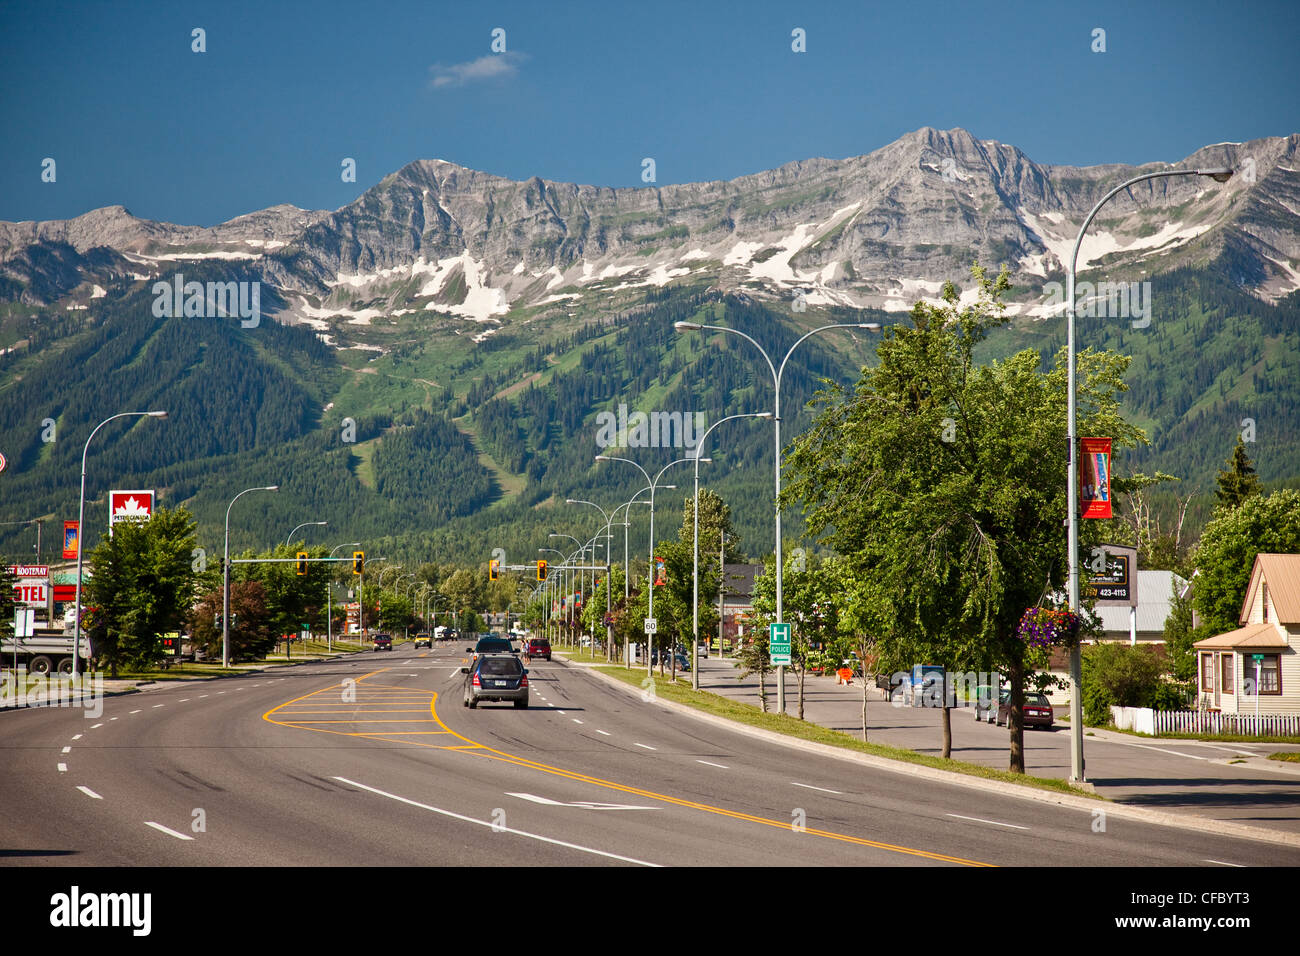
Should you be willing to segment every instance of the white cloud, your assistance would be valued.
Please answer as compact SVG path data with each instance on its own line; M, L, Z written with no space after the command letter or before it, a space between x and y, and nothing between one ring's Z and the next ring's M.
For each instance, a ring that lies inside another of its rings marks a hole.
M460 86L473 82L514 76L518 72L518 67L525 57L513 51L509 51L498 54L491 54L463 63L447 65L435 64L430 67L431 85L436 89L453 86Z

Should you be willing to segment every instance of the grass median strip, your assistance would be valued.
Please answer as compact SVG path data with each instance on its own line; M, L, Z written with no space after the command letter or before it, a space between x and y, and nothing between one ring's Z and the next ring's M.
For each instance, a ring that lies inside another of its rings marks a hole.
M800 739L872 755L977 777L1105 801L1105 797L1071 786L1064 780L1017 774L956 760L942 758L905 749L862 741L846 734L785 715L762 712L758 707L704 691L694 691L688 684L657 676L653 677L656 696L717 716ZM599 666L598 670L631 685L645 689L646 672L617 666Z

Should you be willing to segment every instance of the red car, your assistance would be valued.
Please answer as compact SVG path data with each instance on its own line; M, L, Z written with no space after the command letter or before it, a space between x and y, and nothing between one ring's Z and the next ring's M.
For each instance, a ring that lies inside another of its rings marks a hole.
M1054 719L1054 709L1044 694L1035 692L1026 692L1024 696L1023 723L1024 727L1041 727L1047 730L1052 730ZM1000 697L996 721L997 725L1009 724L1010 706L1009 692L1004 690Z
M525 642L524 651L524 655L525 659L530 661L534 658L539 657L551 662L551 647L547 638L531 638Z

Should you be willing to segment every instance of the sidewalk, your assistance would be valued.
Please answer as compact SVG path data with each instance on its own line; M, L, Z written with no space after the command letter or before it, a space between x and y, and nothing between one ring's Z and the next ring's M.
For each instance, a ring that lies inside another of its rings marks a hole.
M1121 803L1300 833L1300 764L1266 760L1267 754L1277 751L1300 751L1300 745L1214 742L1142 737L1087 727L1084 740L1085 774L1099 794ZM868 740L938 756L942 746L941 710L890 703L872 684L867 687ZM805 680L804 719L862 739L862 682L855 678L852 685L837 684L835 677L808 676ZM1006 770L1008 766L1008 729L975 720L973 708L951 710L952 759ZM1069 779L1071 761L1069 724L1060 721L1061 708L1057 706L1058 722L1052 731L1024 730L1025 772L1038 776ZM700 689L759 706L757 674L740 680L732 659L700 658ZM789 673L786 684L786 713L797 715L797 682ZM776 711L775 674L767 679L768 710Z

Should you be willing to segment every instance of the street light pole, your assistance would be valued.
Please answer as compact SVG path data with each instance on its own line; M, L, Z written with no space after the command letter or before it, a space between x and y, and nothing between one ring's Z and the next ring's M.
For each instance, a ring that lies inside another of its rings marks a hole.
M161 418L167 418L168 414L164 409L155 411L120 413L102 421L90 434L83 449L79 511L77 531L77 569L75 599L75 621L71 676L74 682L78 675L78 664L81 646L82 616L82 576L85 535L84 508L87 453L91 441L100 428L118 418L139 416Z
M327 586L327 649L332 653L332 604L333 572L331 564L330 576ZM346 547L360 548L361 542L352 543L337 546L329 552L331 559L339 549Z
M674 324L674 328L679 331L711 330L738 335L756 347L763 356L772 374L774 385L775 401L773 417L774 425L775 453L774 469L775 475L775 546L776 588L776 617L778 622L783 622L783 572L781 518L781 382L786 364L797 347L814 334L838 328L854 328L877 332L882 327L877 323L840 323L814 328L796 340L786 353L779 367L775 366L768 354L757 341L742 331L726 327L679 321ZM778 666L778 707L780 713L785 713L785 666Z
M1068 450L1067 460L1068 560L1068 595L1070 612L1078 614L1080 600L1078 540L1079 536L1076 367L1075 310L1075 279L1079 252L1086 230L1099 211L1111 198L1137 183L1152 179L1190 175L1208 176L1220 183L1228 182L1234 170L1226 168L1182 170L1168 170L1144 174L1130 179L1111 190L1093 207L1080 228L1068 267L1066 294L1068 375ZM1081 678L1081 650L1077 643L1071 648L1069 683L1070 694L1071 782L1083 782L1085 778L1083 751L1083 728Z
M633 460L614 456L596 455L596 461L619 461L633 465L643 474L650 488L650 530L648 584L648 617L653 619L654 579L654 551L655 547L654 528L654 501L657 488L675 489L675 485L658 485L659 478L672 466L693 460L689 458L677 459L663 466L652 481L644 468ZM651 676L653 672L650 650L650 637L647 633L647 675Z
M698 522L699 516L699 465L701 461L711 461L699 457L706 439L713 429L726 422L741 418L772 418L771 412L738 414L725 417L714 423L705 431L696 444L694 461L693 528L693 628L692 667L692 688L699 690L699 658L698 654L699 636L698 606L699 596L698 564L699 534Z
M327 526L328 522L326 521L317 521L315 522L307 522L299 525L292 531L286 540L286 547L292 543L293 537L301 528L309 526Z
M223 643L223 669L228 668L230 661L229 620L230 566L229 551L229 523L230 511L236 501L245 494L254 491L279 491L279 485L249 488L242 491L233 498L228 506L225 519L224 549L223 556L223 608L222 621Z

